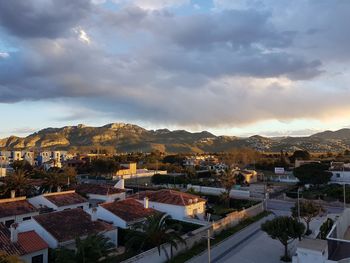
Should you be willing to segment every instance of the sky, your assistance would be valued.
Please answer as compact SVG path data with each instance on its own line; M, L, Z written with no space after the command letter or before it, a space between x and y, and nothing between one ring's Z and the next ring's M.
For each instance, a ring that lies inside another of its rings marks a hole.
M218 135L250 136L256 134L268 136L303 136L324 130L334 130L350 126L350 29L349 24L350 1L338 0L118 0L0 0L0 112L1 116L0 137L12 135L23 136L43 128L82 124L98 126L114 122L133 123L149 129L168 128L195 131L207 130Z

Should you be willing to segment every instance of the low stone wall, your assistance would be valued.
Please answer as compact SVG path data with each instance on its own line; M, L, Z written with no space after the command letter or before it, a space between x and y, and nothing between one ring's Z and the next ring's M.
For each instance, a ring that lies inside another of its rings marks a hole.
M186 241L186 245L179 244L178 249L173 248L173 254L174 256L184 251L184 250L192 248L196 244L207 239L208 231L209 229L212 235L213 233L218 234L223 230L232 227L236 225L242 220L246 218L255 216L264 211L264 207L263 203L260 203L247 209L243 210L239 212L233 212L229 214L224 218L210 224L210 225L202 227L184 235L183 237ZM171 248L169 244L167 244L162 247L160 255L157 248L154 248L144 252L122 262L124 263L161 263L165 262L170 259L171 252Z
M188 184L187 189L191 189L191 188L198 192L205 194L216 195L218 196L225 192L225 189L223 188L210 187L204 186L192 185ZM246 199L250 198L250 191L248 190L244 190L232 189L230 192L230 197L237 198L241 198Z

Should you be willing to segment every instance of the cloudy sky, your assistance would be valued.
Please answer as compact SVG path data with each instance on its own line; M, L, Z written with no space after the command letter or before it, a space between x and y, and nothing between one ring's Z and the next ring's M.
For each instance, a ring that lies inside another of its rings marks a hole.
M149 128L187 129L194 131L206 129L216 134L241 135L261 134L269 136L282 135L304 135L327 129L333 130L350 126L350 30L349 23L350 1L338 0L120 0L0 0L0 110L1 116L0 137L16 134L22 136L44 127L57 127L82 123L97 126L112 122L130 122Z

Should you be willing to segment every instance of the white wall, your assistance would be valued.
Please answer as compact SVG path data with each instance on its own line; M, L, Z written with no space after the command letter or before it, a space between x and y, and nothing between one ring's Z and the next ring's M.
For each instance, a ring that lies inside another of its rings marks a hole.
M34 213L30 213L21 215L12 216L1 218L0 219L0 223L5 223L7 221L11 220L15 220L15 222L19 223L23 221L23 218L28 217L32 217L39 214L39 212L32 212Z
M32 220L24 221L18 225L18 231L20 232L24 232L33 230L43 239L44 239L51 249L52 248L57 248L58 246L58 241L38 223L35 219L30 219Z
M328 254L328 253L327 249L323 255L320 251L318 251L302 248L297 248L297 252L296 250L297 255L295 256L293 256L293 258L292 262L295 263L323 263L327 262Z
M92 194L88 194L89 199L92 199L101 200L105 202L112 202L117 199L122 200L126 199L125 198L125 192L123 193L121 193L109 195L104 195Z
M187 189L193 188L195 191L205 193L205 194L216 195L218 196L225 192L225 189L223 188L209 187L194 185L187 184ZM250 196L250 191L248 190L242 190L232 189L230 192L230 197L241 198L249 198Z
M349 182L350 184L350 171L331 171L332 175L331 180L333 182Z
M72 209L77 208L83 206L83 208L85 211L89 209L89 203L87 202L76 204L64 206L59 207L55 205L55 204L51 202L42 195L38 196L27 199L31 204L38 208L47 206L48 207L53 209L57 211L62 211L66 209Z
M104 208L100 206L98 206L97 209L96 214L97 212L97 218L110 222L113 222L113 225L124 229L127 228L127 225L125 221L109 211Z
M48 249L44 249L46 250L42 250L29 254L19 257L26 263L31 263L32 261L32 257L42 254L43 256L43 263L48 263Z

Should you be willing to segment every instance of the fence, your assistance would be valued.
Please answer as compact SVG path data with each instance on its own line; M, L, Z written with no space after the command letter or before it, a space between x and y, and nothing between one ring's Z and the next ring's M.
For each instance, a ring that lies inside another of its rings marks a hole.
M216 195L220 195L226 191L224 188L209 187L203 186L193 185L189 184L187 187L187 189L191 189L191 188L196 191L205 194ZM249 198L250 196L250 191L248 190L242 190L232 189L230 192L230 197L239 198Z
M192 248L196 244L207 239L207 233L209 229L211 233L217 234L226 229L234 226L238 224L241 220L246 218L255 216L264 211L264 207L263 203L260 203L247 209L243 210L239 212L233 212L229 214L224 218L218 221L214 222L208 226L204 226L182 236L186 240L186 245L182 244L178 244L178 249L172 249L169 244L165 244L161 249L160 255L157 248L151 249L126 260L122 263L146 263L150 262L155 263L161 263L165 262L169 260L171 255L171 250L173 250L173 254L174 256L186 250Z

